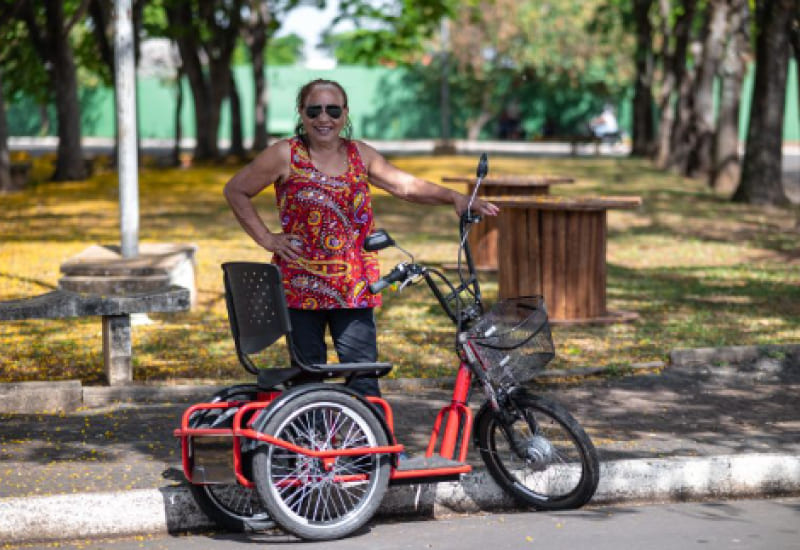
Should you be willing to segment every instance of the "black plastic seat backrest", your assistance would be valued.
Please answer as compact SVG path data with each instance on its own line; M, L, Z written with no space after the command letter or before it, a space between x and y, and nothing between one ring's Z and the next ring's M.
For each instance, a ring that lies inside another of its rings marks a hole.
M292 331L279 267L273 264L250 262L230 262L222 264L230 325L238 356L247 370L256 374L257 369L247 357L248 354L258 353Z

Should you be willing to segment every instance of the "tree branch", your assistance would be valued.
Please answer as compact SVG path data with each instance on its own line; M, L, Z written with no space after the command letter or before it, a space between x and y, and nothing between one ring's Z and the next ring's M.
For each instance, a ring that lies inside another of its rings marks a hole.
M83 18L89 6L90 0L82 0L81 4L75 12L72 17L66 24L63 31L64 36L68 35L72 28L79 20Z

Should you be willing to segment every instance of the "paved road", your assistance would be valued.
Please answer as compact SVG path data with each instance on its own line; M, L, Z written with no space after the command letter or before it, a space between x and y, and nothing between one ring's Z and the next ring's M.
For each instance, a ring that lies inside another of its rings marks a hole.
M59 544L59 549L80 550L123 550L144 549L175 550L210 548L217 550L263 548L320 549L331 550L470 549L516 550L525 548L615 550L645 549L662 550L701 548L705 550L727 550L732 549L797 550L800 546L800 498L785 499L670 504L645 506L594 507L570 512L548 513L489 514L424 521L373 522L370 527L348 539L323 544L303 543L280 533L237 535L226 533L209 533L186 536L156 536L104 541L81 541ZM6 550L48 548L53 545L27 545L23 547L3 546Z

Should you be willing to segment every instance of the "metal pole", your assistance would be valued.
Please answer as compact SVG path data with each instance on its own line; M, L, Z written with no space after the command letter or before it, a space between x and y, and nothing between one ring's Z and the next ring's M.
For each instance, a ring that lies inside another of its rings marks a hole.
M115 0L115 67L118 149L118 163L121 249L123 257L136 257L138 253L139 216L138 189L137 131L136 122L136 83L134 53L133 28L131 14L131 0Z

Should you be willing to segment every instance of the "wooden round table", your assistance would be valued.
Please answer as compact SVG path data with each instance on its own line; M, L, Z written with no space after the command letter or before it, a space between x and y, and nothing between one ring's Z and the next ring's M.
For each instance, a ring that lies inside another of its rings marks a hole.
M550 195L501 197L492 200L502 209L502 215L498 216L499 244L498 282L500 299L529 295L544 295L550 321L565 323L616 322L632 319L635 315L609 312L606 307L606 261L607 209L632 209L641 205L641 197L598 196L594 197L559 197Z
M536 196L549 194L549 185L556 184L574 183L574 178L555 175L499 175L484 178L479 189L479 196L494 202L495 197L512 196ZM498 264L497 255L498 223L496 218L485 217L482 222L472 227L469 237L470 244L476 268L482 271L492 271L497 269ZM470 196L474 190L475 178L464 176L443 176L442 181L446 183L462 183L468 185L468 192Z

